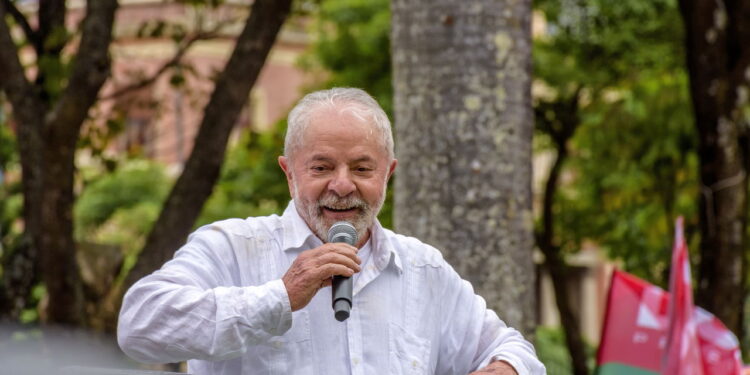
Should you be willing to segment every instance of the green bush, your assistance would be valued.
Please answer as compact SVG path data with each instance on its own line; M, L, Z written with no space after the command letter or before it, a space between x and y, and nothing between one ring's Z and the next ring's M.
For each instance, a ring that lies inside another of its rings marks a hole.
M105 238L115 242L132 240L132 235L144 235L149 231L168 192L171 183L162 166L154 162L142 160L134 160L127 162L113 173L104 175L86 186L76 202L74 210L76 239L97 242ZM121 235L113 234L122 231Z

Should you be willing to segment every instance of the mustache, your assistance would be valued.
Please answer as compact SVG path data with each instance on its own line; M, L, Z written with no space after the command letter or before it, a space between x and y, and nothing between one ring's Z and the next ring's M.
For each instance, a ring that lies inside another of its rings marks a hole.
M336 209L350 209L357 208L366 210L369 209L369 204L364 200L360 197L353 195L345 197L339 197L332 193L328 193L318 199L317 204L319 208L326 207Z

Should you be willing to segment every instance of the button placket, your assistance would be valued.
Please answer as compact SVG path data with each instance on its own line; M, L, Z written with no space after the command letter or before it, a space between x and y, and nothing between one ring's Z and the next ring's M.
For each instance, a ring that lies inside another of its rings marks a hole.
M349 351L349 355L351 366L351 371L353 375L364 375L364 366L362 366L363 355L362 348L362 340L360 320L360 315L358 312L356 299L354 299L350 317L345 323L347 326L347 331Z

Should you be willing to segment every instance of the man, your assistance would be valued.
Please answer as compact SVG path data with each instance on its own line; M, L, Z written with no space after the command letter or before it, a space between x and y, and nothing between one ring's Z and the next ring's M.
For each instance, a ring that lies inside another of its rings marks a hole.
M307 94L289 114L284 156L278 157L293 199L282 216L225 220L198 229L168 264L135 284L125 296L118 326L118 343L128 355L143 362L173 362L187 360L192 374L466 374L471 372L501 374L545 374L544 366L536 359L532 346L515 330L506 326L440 256L437 250L413 238L398 235L382 227L375 218L385 199L386 184L396 168L389 119L373 98L360 89L340 88ZM331 277L337 275L353 277L353 304L350 318L343 323L335 320L331 304ZM356 228L359 240L355 247L341 243L324 243L329 229L336 221L349 221Z

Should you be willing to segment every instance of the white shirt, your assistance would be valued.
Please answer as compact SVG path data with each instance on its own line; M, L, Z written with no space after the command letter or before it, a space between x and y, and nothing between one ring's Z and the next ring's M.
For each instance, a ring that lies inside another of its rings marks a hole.
M159 270L137 282L126 294L119 317L118 340L121 347L132 358L145 362L173 362L188 360L188 372L197 375L263 374L467 374L497 359L508 361L519 374L545 374L544 366L536 358L533 347L515 330L506 326L474 291L444 260L438 250L413 238L396 234L376 223L371 230L369 253L361 271L354 279L352 311L348 320L339 323L333 316L330 287L322 288L305 308L292 312L282 277L300 252L320 246L322 242L312 233L291 202L283 215L222 221L204 226L192 234L186 244Z

